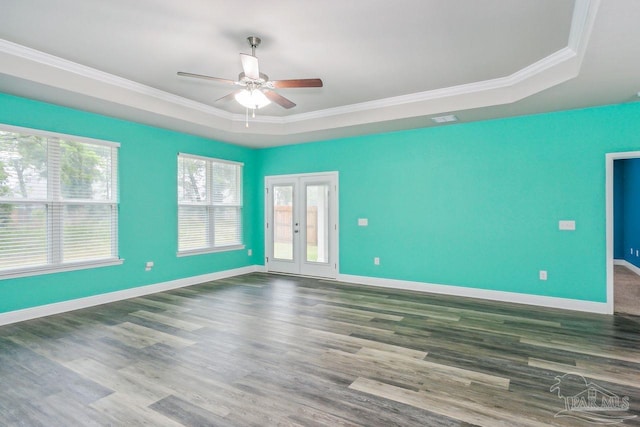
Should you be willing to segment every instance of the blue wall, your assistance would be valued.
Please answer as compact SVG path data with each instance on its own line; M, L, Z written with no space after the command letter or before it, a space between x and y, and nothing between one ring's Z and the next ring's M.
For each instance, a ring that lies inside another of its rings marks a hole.
M620 175L622 175L620 189L614 196L618 196L622 200L621 213L622 227L618 226L618 233L622 235L622 245L621 252L622 256L615 255L616 258L622 258L634 265L640 268L640 159L630 159L620 161L621 169Z
M614 163L614 217L614 259L624 259L625 252L624 235L624 170L627 160L615 160Z

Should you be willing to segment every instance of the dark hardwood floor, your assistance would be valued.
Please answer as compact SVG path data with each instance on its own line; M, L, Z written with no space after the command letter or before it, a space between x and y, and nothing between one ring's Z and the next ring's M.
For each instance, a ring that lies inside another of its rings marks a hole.
M210 426L362 426L582 426L620 421L622 425L640 425L640 318L632 316L605 316L443 296L391 291L321 280L262 274L251 274L26 322L0 327L0 426L30 426Z

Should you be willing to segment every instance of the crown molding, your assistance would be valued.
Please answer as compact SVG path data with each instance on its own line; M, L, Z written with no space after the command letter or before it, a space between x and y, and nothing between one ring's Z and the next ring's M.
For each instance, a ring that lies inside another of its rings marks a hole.
M601 0L575 0L568 43L569 48L577 52L582 51L586 46L593 23Z
M232 120L235 115L208 105L161 90L77 63L40 51L2 39L0 39L0 52L24 59L31 62L54 68L112 86L155 98L169 103L178 105L228 120Z
M567 46L508 76L438 89L343 106L297 114L282 118L278 117L265 116L255 117L254 122L284 124L324 118L391 107L440 99L513 87L526 81L544 72L559 66L573 59L582 59L599 5L601 0L576 0L573 12L569 38ZM234 120L244 120L244 115L235 115ZM570 77L577 75L578 68Z
M600 2L600 0L575 0L567 46L507 76L476 82L320 110L280 117L259 115L251 120L253 127L244 128L245 115L232 113L220 109L64 59L5 40L0 39L0 53L24 60L29 67L53 67L65 73L79 76L108 88L117 88L139 96L117 100L128 106L159 115L167 115L167 106L181 109L180 120L206 126L206 117L213 119L209 127L223 126L227 132L273 135L287 135L363 124L375 120L390 120L511 103L573 78L578 74ZM140 99L140 95L150 101L154 99L162 102L160 107ZM67 90L74 91L73 83L67 83ZM30 79L18 73L14 72L16 77ZM87 93L78 86L77 92L83 94ZM53 87L57 82L50 82ZM340 115L340 121L335 120Z
M571 49L566 47L508 76L438 89L371 101L293 115L286 118L286 123L329 117L333 116L366 111L428 101L506 88L516 85L538 74L575 57L576 53ZM255 121L262 121L265 117L261 117Z

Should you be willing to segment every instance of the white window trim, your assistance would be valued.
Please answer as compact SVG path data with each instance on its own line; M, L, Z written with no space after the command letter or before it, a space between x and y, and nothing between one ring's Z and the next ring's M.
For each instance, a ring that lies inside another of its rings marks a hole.
M36 266L22 267L0 271L0 280L71 271L124 264L124 259L117 257L109 257L104 259L51 264ZM8 125L0 123L0 130L10 132L34 135L55 139L69 140L96 145L114 148L119 148L121 144L116 142L96 139L75 135L65 134L37 129ZM120 193L119 188L116 192L116 200L105 202L99 201L76 199L62 202L58 200L52 201L52 198L44 199L5 199L3 202L27 204L31 203L61 206L75 204L92 204L110 205L118 211ZM112 253L118 253L118 233L119 214L116 220L116 229L112 236ZM112 162L112 175L114 180L113 184L117 188L119 184L118 168L119 158ZM50 240L48 244L55 244Z
M119 148L121 143L111 141L95 139L76 135L65 134L54 132L30 128L1 124L0 125L0 130L9 132L22 133L27 133L33 135L47 137L47 138L70 139L75 141L98 145Z
M207 248L186 250L180 251L176 253L176 257L183 257L188 256L205 254L232 251L245 249L246 246L243 244L235 245L221 246L213 248Z
M244 163L243 162L239 162L228 160L210 157L190 154L186 153L178 152L178 156L187 158L191 158L196 159L208 161L213 161L217 163L223 163L244 167Z
M28 267L15 269L5 270L0 274L0 280L47 274L64 272L109 266L120 265L124 263L124 258L109 258L96 261L76 262L48 266Z

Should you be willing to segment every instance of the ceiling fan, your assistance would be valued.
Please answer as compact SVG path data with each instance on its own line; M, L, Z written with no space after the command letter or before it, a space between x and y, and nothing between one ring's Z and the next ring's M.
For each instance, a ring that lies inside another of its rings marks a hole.
M263 107L273 102L287 109L295 107L295 103L274 91L273 89L317 87L323 87L323 81L319 78L278 80L269 80L268 76L259 71L258 59L255 55L255 50L261 44L261 39L254 36L246 38L252 49L252 55L240 53L240 57L243 71L239 75L237 81L204 75L178 71L179 76L199 78L241 87L239 89L214 101L216 102L234 99L248 110L252 109L255 116L255 110Z

